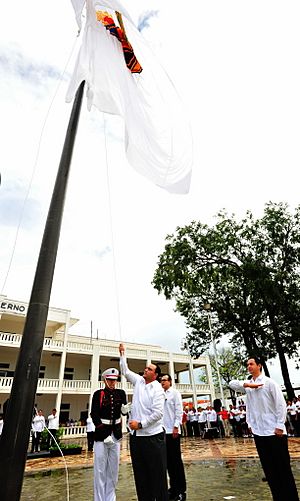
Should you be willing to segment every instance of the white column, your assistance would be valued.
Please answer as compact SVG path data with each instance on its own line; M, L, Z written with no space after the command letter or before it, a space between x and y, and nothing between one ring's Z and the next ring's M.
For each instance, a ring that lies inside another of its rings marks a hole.
M172 379L172 385L174 388L176 387L175 376L174 366L173 357L171 352L169 352L169 373Z
M93 352L91 362L91 391L89 405L89 412L90 412L92 400L92 397L94 393L99 387L99 383L98 379L99 377L100 363L100 345L94 342L93 347Z
M60 362L59 379L59 385L58 392L56 398L56 403L57 415L58 413L59 415L62 398L63 385L64 377L65 366L66 360L67 348L68 334L70 322L70 312L68 312L67 315L64 332L64 339L63 350Z
M152 363L150 351L151 350L147 349L147 360L146 362L147 366Z
M121 374L121 389L123 389L126 393L127 387L127 382L125 376Z
M193 396L194 407L197 408L197 393L195 381L194 377L193 362L191 357L189 357L189 369L190 381L192 386Z

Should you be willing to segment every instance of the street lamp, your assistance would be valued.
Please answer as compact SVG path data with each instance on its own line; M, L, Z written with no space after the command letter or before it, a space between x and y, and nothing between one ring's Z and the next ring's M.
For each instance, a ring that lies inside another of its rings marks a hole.
M223 389L221 381L221 378L219 370L218 358L215 340L213 334L211 319L211 304L209 303L205 303L202 308L206 311L207 315L210 334L216 362L216 368L219 386L222 403L223 406L225 403Z

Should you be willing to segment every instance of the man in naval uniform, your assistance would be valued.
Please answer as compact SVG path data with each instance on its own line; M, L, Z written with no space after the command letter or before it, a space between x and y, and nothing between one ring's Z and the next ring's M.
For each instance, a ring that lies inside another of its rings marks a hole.
M113 367L104 371L102 375L105 385L105 387L96 391L93 395L91 413L92 420L95 426L94 439L94 501L116 501L115 490L118 478L120 450L120 441L122 437L122 430L121 413L127 415L126 398L125 390L116 389L116 383L119 375L119 371Z

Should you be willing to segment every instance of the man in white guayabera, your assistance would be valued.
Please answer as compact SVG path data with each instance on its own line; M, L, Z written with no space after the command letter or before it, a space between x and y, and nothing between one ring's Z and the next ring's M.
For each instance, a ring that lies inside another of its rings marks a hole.
M121 372L134 387L131 411L131 418L128 423L130 430L130 449L138 501L168 501L168 496L166 470L166 446L163 425L164 397L164 392L160 384L157 379L160 375L160 369L157 364L149 363L146 367L142 376L129 370L126 361L124 344L119 345Z
M254 436L256 446L265 475L273 496L273 501L299 501L299 499L290 463L290 458L288 449L287 436L285 425L286 417L286 404L281 390L279 386L276 382L262 374L262 363L258 357L248 358L247 367L252 378L245 381L241 381L234 380L229 383L230 388L239 392L246 393L247 397L246 408L246 421Z
M183 463L181 453L181 447L180 443L182 415L182 399L179 391L172 387L172 379L170 374L164 374L161 379L161 385L165 392L164 413L163 423L166 433L167 461L167 468L169 476L169 481L170 485L169 492L169 500L180 501L186 501L186 481Z

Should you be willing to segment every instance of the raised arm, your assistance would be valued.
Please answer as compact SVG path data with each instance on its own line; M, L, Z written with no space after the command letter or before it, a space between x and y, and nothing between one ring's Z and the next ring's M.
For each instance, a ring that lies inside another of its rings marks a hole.
M125 376L126 380L134 385L137 383L136 382L142 377L137 374L129 370L128 366L127 365L125 353L125 348L122 342L119 346L120 360L120 366L121 374Z

